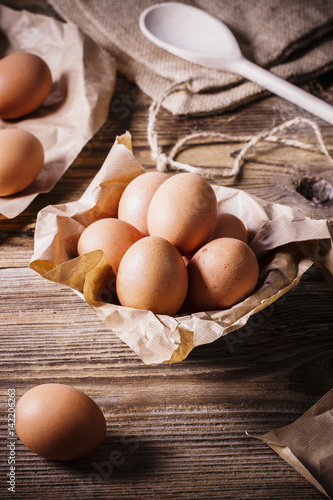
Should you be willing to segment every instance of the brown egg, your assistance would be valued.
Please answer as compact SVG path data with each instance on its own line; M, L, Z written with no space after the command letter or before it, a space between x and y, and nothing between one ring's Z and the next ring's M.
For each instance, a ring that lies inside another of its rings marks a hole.
M215 239L223 237L235 238L247 243L248 239L247 230L244 224L241 219L234 215L230 213L218 213L217 217L216 226L213 234L212 239Z
M244 299L253 292L257 284L259 273L259 268L257 259L254 253L250 247L242 241L231 238L220 238L211 241L198 250L194 255L187 266L189 281L187 302L189 309L199 311L229 308Z
M44 159L44 150L42 145L36 136L26 131L18 129L2 129L0 132L0 196L8 196L19 192L28 187L37 176L43 167Z
M148 208L151 200L158 187L167 179L170 177L168 174L160 172L146 172L132 180L125 189L120 200L118 210L118 218L131 224L138 229L143 235L148 236L147 217Z
M197 174L187 173L173 175L168 179L158 188L151 201L148 211L148 226L149 234L153 236L159 236L166 239L176 246L176 247L182 255L188 254L194 251L209 240L215 228L217 215L217 201L213 188L204 178Z
M163 238L148 236L134 243L125 254L120 263L116 281L116 289L121 305L141 309L149 310L157 314L166 314L173 315L179 310L183 303L187 292L188 278L185 264L178 250L169 242Z
M16 433L25 446L35 453L45 458L53 460L74 460L90 454L102 443L106 435L106 423L102 411L94 401L84 393L70 386L56 383L49 383L36 386L26 392L18 401L15 412L15 421Z
M49 67L43 59L36 55L23 52L8 55L0 60L0 118L11 119L22 117L35 110L43 103L50 92L52 87L52 77Z
M143 237L142 233L134 227L126 222L115 218L105 218L94 222L87 227L82 233L78 241L77 250L79 256L95 250L103 250L114 272L117 273L120 261L125 253L132 244Z

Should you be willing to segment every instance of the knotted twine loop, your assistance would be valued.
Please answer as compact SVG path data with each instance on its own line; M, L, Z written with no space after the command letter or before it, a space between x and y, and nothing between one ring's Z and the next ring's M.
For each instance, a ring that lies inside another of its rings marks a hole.
M278 137L277 134L293 126L301 124L307 124L313 129L322 153L333 163L333 158L328 151L321 132L317 124L309 119L298 116L279 125L269 130L254 136L245 136L231 135L219 132L196 132L186 135L177 141L177 142L168 154L164 153L158 143L158 135L155 129L155 126L158 114L165 98L174 92L186 89L188 80L174 83L157 99L150 104L147 132L148 140L151 150L151 156L155 163L158 171L167 172L168 169L177 171L180 170L193 173L198 173L208 178L219 176L225 178L235 177L239 174L243 165L247 152L263 140L283 144L289 146L311 151L316 151L316 148L311 144L298 141L297 140ZM222 167L214 168L196 166L174 160L181 150L191 147L191 142L195 140L214 142L242 142L247 141L235 159L232 167Z

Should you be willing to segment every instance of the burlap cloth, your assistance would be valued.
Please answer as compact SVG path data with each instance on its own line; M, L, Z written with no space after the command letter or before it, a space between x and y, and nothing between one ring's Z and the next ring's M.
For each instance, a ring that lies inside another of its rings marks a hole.
M262 88L233 74L203 68L176 57L157 47L143 36L138 25L139 16L144 9L158 1L154 0L100 0L94 2L90 0L49 0L51 4L62 17L75 23L101 46L111 52L117 60L119 70L130 79L135 81L140 88L153 99L158 99L174 81L188 80L186 88L167 97L164 102L164 107L175 114L193 114L210 113L230 109L268 94ZM245 56L254 62L269 69L274 73L284 78L298 83L307 81L333 68L333 0L201 0L186 2L202 8L224 21L233 32L237 39Z

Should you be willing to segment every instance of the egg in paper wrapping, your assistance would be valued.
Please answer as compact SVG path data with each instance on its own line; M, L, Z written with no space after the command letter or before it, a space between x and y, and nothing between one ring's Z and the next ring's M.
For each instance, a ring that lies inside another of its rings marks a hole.
M166 239L176 246L176 247L183 256L194 251L209 240L215 228L217 215L217 201L215 193L212 187L204 178L197 174L187 173L174 175L161 184L155 193L148 208L148 228L150 236L158 236Z
M117 295L121 305L139 309L149 310L157 314L166 314L173 315L180 309L186 297L188 282L186 267L181 255L171 243L163 238L152 236L147 236L133 244L124 255L120 263L116 280Z
M229 213L221 212L217 214L216 226L212 238L213 239L227 237L239 239L245 243L247 243L248 239L247 230L242 220L233 214Z
M4 119L15 119L26 115L37 109L46 99L52 88L52 77L50 69L44 60L37 55L25 52L17 52L0 59L0 117Z
M209 242L198 250L193 256L187 266L189 281L187 302L190 310L197 311L227 309L240 302L252 293L255 288L258 281L259 273L259 267L257 259L253 251L247 244L240 240L232 238L219 238Z
M124 254L132 244L143 237L142 233L132 225L122 220L115 218L103 218L92 223L84 230L80 236L77 247L79 256L95 250L103 250L114 272L117 273L120 262Z
M149 235L147 223L147 218L148 208L152 198L158 188L164 181L170 177L168 174L161 172L147 172L133 179L125 189L120 199L118 210L118 218L131 224L138 229L143 235L147 236Z
M42 144L36 136L24 130L12 128L0 130L0 196L8 196L20 192L29 186L37 176L43 167L44 159L44 150Z

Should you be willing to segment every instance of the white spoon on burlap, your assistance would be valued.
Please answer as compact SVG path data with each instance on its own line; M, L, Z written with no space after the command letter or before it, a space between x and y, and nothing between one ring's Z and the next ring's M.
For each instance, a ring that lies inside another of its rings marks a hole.
M170 2L155 5L148 8L141 14L139 22L140 28L144 35L156 45L181 58L205 67L216 69L238 74L254 82L275 94L287 100L333 125L333 107L327 103L253 63L244 57L234 36L227 26L217 18L199 8L186 4Z

